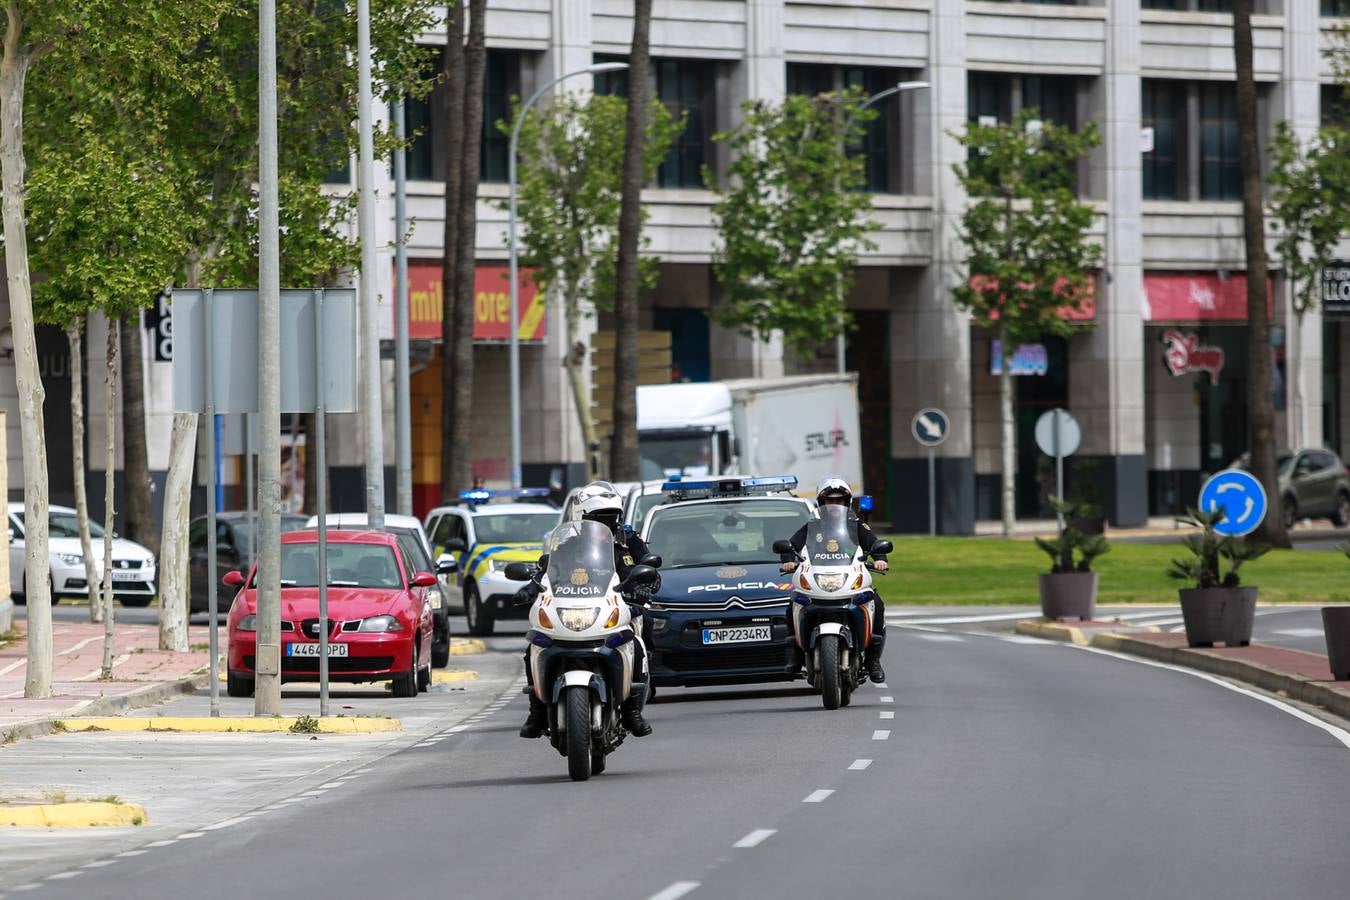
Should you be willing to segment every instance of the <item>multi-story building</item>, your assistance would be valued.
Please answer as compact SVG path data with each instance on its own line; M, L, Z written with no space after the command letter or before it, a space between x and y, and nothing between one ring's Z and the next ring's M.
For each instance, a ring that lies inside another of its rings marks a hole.
M861 374L867 488L885 499L885 515L904 531L926 529L927 463L908 430L918 408L940 406L953 418L951 438L938 450L939 528L946 533L970 532L976 520L998 516L999 425L991 343L950 300L963 256L956 226L965 200L953 169L966 155L955 135L970 121L1005 121L1023 107L1076 127L1095 121L1105 138L1080 167L1078 192L1098 210L1093 235L1104 247L1091 331L1030 348L1045 364L1018 378L1018 513L1042 514L1048 463L1035 449L1031 429L1043 409L1067 406L1083 424L1084 443L1070 465L1070 483L1096 496L1112 523L1127 525L1193 504L1203 475L1225 466L1247 448L1245 288L1230 6L1228 0L656 0L652 37L655 94L689 122L645 194L651 253L661 258L661 282L642 301L643 328L671 333L676 377L699 380L832 368L834 358L797 359L776 341L752 340L711 323L706 313L719 299L711 262L717 239L701 168L725 177L728 151L712 135L736 125L743 102L856 85L873 92L905 79L923 79L931 86L884 101L863 145L876 222L875 248L863 254L848 304L858 326L848 337L846 362ZM628 53L631 4L623 0L490 0L478 239L480 344L475 353L479 418L473 448L475 472L491 482L507 477L506 354L504 346L506 143L495 127L511 103L549 78ZM440 397L439 296L444 164L443 87L425 102L408 104L409 122L420 131L409 157L410 281L417 367L414 383L414 478L423 504L439 492ZM1303 317L1304 353L1285 352L1290 292L1272 256L1274 340L1282 441L1350 450L1350 305L1337 293L1344 282L1329 271L1326 304ZM1281 118L1305 138L1341 108L1326 50L1350 9L1346 0L1256 0L1255 63L1263 146ZM525 474L536 482L581 460L583 449L560 367L559 312L544 305L527 311L523 365ZM330 453L335 484L360 478L359 424L334 418ZM380 175L381 296L392 293L392 181ZM625 90L623 74L570 80L571 89ZM1296 365L1303 370L1303 410L1285 408ZM17 417L10 412L11 473L18 469ZM152 468L162 468L167 442L152 438ZM425 35L430 60L444 32ZM604 315L587 328L605 330Z

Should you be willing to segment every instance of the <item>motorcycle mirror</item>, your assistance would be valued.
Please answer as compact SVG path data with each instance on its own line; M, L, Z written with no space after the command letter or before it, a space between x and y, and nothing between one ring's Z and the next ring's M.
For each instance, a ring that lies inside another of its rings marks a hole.
M882 539L878 539L873 545L871 551L871 555L875 555L880 554L884 555L893 552L894 548L892 542Z
M662 564L662 557L656 554L648 553L639 561L641 565L653 568L659 568Z
M780 554L790 554L795 552L790 540L781 539L774 542L773 547L773 552Z
M436 565L436 570L438 574L454 574L458 569L458 563L455 557L448 553L443 553L438 557Z
M505 577L509 580L516 581L528 581L534 578L538 571L537 567L530 563L522 561L510 562L504 570Z
M656 582L658 575L656 569L648 565L640 564L633 569L625 583L626 586L650 586Z

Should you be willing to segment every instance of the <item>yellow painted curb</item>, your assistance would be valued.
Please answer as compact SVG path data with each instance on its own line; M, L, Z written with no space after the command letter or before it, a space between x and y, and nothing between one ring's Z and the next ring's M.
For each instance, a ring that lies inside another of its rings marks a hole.
M1015 631L1020 634L1086 646L1091 642L1080 628L1057 623L1038 620L1022 620L1015 625Z
M465 655L480 654L486 652L487 648L483 640L475 638L468 639L452 639L450 650L451 655Z
M432 678L433 683L442 684L450 684L474 681L479 680L479 673L471 670L450 670L446 671L434 671Z
M140 731L159 732L167 731L197 733L287 733L297 721L297 717L207 717L163 716L150 718L142 717L69 718L61 720L66 731L75 732L101 731L128 732ZM330 716L315 718L318 733L333 734L363 734L398 731L402 729L401 720L387 717L358 717Z
M148 824L149 819L142 805L104 802L73 802L69 803L8 807L0 807L0 826L17 827L122 827Z

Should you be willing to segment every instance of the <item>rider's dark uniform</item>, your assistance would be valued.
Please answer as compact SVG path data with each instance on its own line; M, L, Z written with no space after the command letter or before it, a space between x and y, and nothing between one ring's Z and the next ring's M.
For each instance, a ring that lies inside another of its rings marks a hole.
M875 609L872 625L873 642L868 649L869 657L873 656L880 657L885 644L886 623L884 602L879 593L873 590ZM858 543L863 552L879 562L886 561L886 554L871 554L877 539L870 526L850 510L847 522L851 528L856 528ZM790 539L794 553L781 555L781 562L794 562L805 546L809 522L797 530ZM790 615L788 622L790 631L794 623Z

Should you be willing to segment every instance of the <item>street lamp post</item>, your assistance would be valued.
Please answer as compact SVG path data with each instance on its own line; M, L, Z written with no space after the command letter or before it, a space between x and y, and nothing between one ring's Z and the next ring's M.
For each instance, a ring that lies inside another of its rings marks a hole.
M906 90L916 90L929 87L929 83L924 81L909 81L899 83L869 97L856 108L850 112L845 121L843 130L846 137L856 115L882 100ZM836 338L837 373L842 374L846 372L845 352L846 348L846 339L841 320L841 326ZM844 303L842 282L837 287L839 304L842 311Z
M521 108L511 131L508 156L509 182L509 210L508 233L509 257L509 367L511 482L514 489L522 485L521 411L519 345L517 206L517 152L519 133L526 115L540 97L561 81L580 75L622 70L629 68L627 63L610 62L597 64L563 74L550 80L534 92Z

